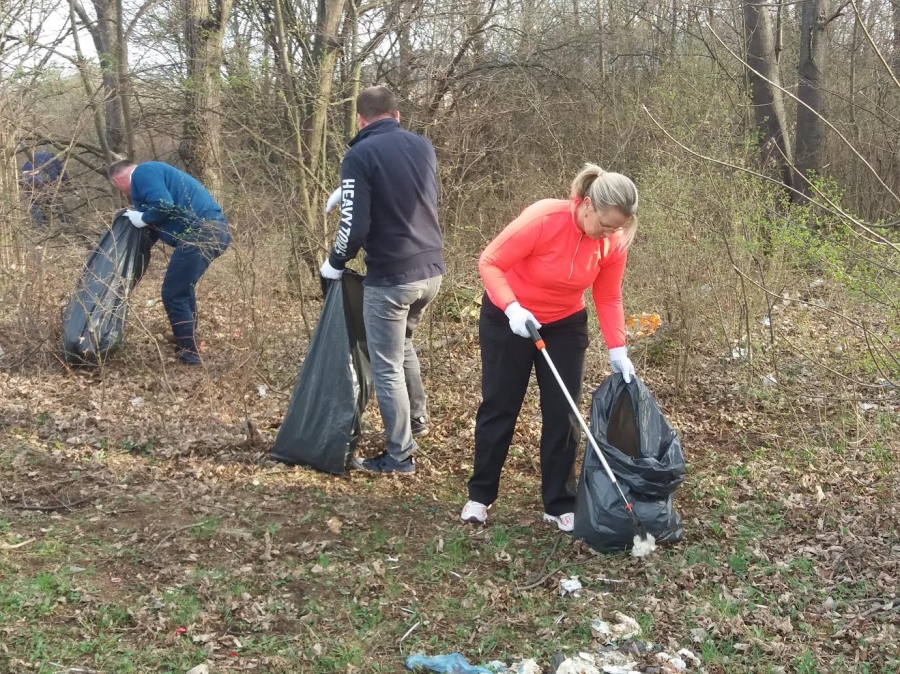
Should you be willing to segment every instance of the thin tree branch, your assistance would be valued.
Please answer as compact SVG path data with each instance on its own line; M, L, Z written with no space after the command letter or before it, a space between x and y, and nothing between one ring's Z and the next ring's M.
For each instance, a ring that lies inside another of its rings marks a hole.
M824 21L823 26L826 26L839 17L843 15L843 10L850 4L851 0L846 0L833 14Z
M686 146L671 135L643 104L642 109L660 130L673 142L682 149L697 158L735 170L744 172L781 187L801 196L812 204L852 223L874 236L881 244L890 247L900 254L900 247L880 234L871 230L867 225L844 211L830 200L826 195L822 195L829 205L827 206L814 198L804 194L792 186L786 186L782 181L750 169L704 155Z
M126 29L124 35L126 42L130 39L134 30L137 25L138 21L142 18L145 13L155 6L165 1L163 0L147 0L138 10Z
M73 9L81 21L84 26L96 41L97 35L96 31L98 30L96 22L88 15L81 3L76 0L73 4Z
M889 65L873 39L868 29L862 19L861 14L855 0L850 0L850 4L854 7L855 16L867 39L879 59L897 87L900 88L900 82L894 72L894 69Z
M883 188L900 203L900 197L888 186L870 163L841 132L827 119L817 111L790 91L769 79L746 62L742 57L738 55L717 35L708 22L703 23L722 46L737 60L762 79L808 109L825 123L865 165ZM897 86L900 87L900 81Z
M865 327L863 323L826 306L822 306L796 298L787 297L774 292L770 290L763 285L755 281L738 268L736 265L732 264L734 271L742 277L771 297L787 302L794 302L819 309L823 310L841 318L850 324L860 329L867 335ZM860 381L836 371L794 347L795 351L802 354L811 361L822 367L832 373L855 384L868 388L882 388L880 385L872 384ZM896 385L886 377L883 377L890 383ZM873 335L876 339L878 335Z

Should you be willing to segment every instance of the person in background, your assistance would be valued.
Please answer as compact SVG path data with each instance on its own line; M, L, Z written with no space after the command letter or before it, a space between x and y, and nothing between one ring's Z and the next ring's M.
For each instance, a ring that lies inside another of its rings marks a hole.
M373 473L415 473L414 453L419 448L414 438L428 433L426 399L418 357L411 338L426 309L438 293L444 271L442 234L438 222L438 193L435 150L427 138L401 129L395 95L385 86L374 86L361 91L357 99L359 133L353 138L342 162L340 204L341 222L335 243L320 270L323 279L339 280L347 263L364 247L366 268L363 311L373 382L386 434L386 451L375 458L356 461L356 467ZM331 195L330 206L336 206L339 197Z
M70 177L61 159L52 153L45 151L36 151L31 160L25 161L21 171L21 183L29 199L29 209L32 220L40 227L45 226L54 215L60 222L68 223L71 219L58 196L59 188L69 181Z
M188 365L200 364L195 332L196 285L211 263L227 249L231 241L228 224L220 206L200 182L188 174L162 162L147 162L136 165L128 160L113 162L108 169L109 181L132 201L134 207L123 212L135 227L148 227L153 241L159 239L174 248L163 282L161 295L174 335L176 359Z
M536 371L542 417L540 456L544 520L555 524L563 531L572 531L574 524L575 482L573 469L581 430L545 360L541 358L526 328L529 321L535 324L573 400L580 401L585 355L589 343L584 291L590 287L613 372L621 372L628 382L635 371L625 348L625 327L621 287L629 248L637 228L638 192L633 182L625 176L588 163L573 181L569 200L546 199L529 206L490 243L479 258L479 270L486 289L480 314L479 331L482 365L482 402L476 415L474 470L468 485L468 499L460 518L470 523L485 523L488 509L497 499L501 474L532 370Z

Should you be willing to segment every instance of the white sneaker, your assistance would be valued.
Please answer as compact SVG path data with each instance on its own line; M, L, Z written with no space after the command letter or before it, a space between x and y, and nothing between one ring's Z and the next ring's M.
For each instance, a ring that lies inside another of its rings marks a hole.
M574 513L566 513L557 517L544 513L543 517L543 521L556 523L559 529L564 532L571 532L574 528Z
M468 500L463 509L460 517L463 521L475 524L484 524L487 519L487 506L477 502Z

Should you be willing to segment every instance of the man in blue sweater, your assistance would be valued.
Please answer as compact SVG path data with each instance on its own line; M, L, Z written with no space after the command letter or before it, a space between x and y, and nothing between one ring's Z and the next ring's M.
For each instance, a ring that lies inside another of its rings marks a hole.
M136 165L129 161L117 161L109 166L108 175L112 184L124 194L131 197L134 208L124 212L135 227L150 227L152 240L161 239L165 244L174 247L162 286L162 300L171 324L176 344L176 358L184 364L195 365L201 363L195 337L196 285L212 261L226 250L231 241L227 222L219 205L201 183L188 174L162 162L147 162Z
M445 270L437 207L438 193L435 150L425 137L400 129L396 98L387 87L377 86L362 90L357 99L359 133L352 139L341 165L341 222L335 244L320 271L325 279L339 279L346 265L364 247L366 268L363 312L374 386L387 438L386 452L375 458L356 462L357 468L378 473L414 473L415 465L412 456L418 447L413 437L426 434L426 401L418 357L410 339L425 310L437 294Z

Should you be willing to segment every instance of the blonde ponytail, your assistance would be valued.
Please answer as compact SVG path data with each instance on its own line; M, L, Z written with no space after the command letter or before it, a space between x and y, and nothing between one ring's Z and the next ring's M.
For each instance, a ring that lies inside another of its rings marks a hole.
M589 197L596 210L615 208L629 218L622 232L621 243L624 248L628 248L634 240L637 228L638 191L633 181L623 174L605 171L593 163L586 163L584 167L574 179L571 188L571 198L579 200Z

